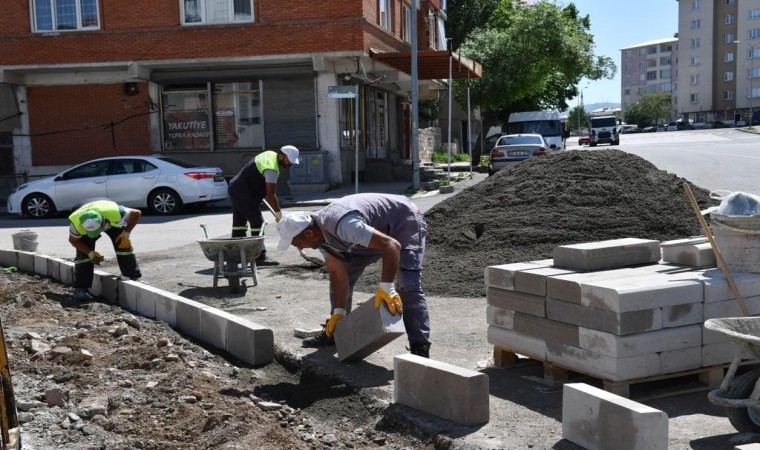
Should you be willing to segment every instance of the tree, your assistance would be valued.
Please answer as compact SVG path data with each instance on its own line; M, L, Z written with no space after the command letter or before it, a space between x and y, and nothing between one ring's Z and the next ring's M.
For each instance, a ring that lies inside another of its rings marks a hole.
M670 117L671 111L671 96L663 92L658 92L654 93L643 93L638 101L626 107L624 115L626 123L635 123L642 127L659 124L665 122Z
M590 118L590 114L588 114L582 106L576 106L569 111L568 118L568 128L570 129L577 130L580 134L580 131L588 125Z
M611 57L594 55L594 40L590 32L590 20L588 16L582 17L573 3L563 7L546 0L530 5L518 0L450 0L447 24L455 50L483 65L483 77L479 79L455 82L454 92L458 102L466 102L466 83L471 83L471 101L483 111L483 129L488 130L493 124L506 123L509 112L547 109L568 109L567 101L578 94L577 85L583 77L592 80L613 77L617 69ZM479 161L479 149L475 149L474 156Z

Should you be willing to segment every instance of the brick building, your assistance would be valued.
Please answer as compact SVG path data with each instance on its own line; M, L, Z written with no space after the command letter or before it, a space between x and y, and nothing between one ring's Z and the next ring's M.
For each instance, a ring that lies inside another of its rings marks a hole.
M72 165L101 156L166 153L203 164L219 166L230 176L259 151L293 143L303 151L305 164L290 173L290 184L325 190L331 185L350 184L355 170L354 100L330 98L328 91L332 85L359 85L359 135L360 146L359 173L364 180L411 179L410 60L412 19L411 0L160 0L5 0L0 20L0 159L3 175L32 177L52 174ZM435 95L448 75L449 59L453 61L453 79L479 76L480 66L445 50L445 0L422 0L417 15L419 98Z

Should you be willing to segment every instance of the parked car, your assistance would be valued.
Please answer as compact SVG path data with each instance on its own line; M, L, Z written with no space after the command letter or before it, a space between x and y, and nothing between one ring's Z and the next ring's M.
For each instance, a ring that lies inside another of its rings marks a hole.
M53 216L58 212L69 211L86 199L106 197L122 205L135 208L146 208L155 214L166 215L179 212L183 206L204 204L226 199L228 183L219 167L206 167L176 158L164 156L121 156L97 159L86 162L52 176L20 185L8 198L7 209L9 213L21 214L36 218L45 218Z
M695 126L690 123L686 122L678 121L680 122L676 122L676 130L680 131L687 130L692 130L696 128Z
M489 175L493 175L497 171L509 165L534 157L546 155L551 149L541 134L508 134L500 137L491 151L489 165Z
M671 122L667 124L667 131L677 131L678 127L678 126L677 122Z
M649 132L655 132L657 131L657 127L655 126L647 126L642 129L642 132L648 133Z
M578 140L578 145L589 145L590 141L590 136L586 133L585 133L581 135Z

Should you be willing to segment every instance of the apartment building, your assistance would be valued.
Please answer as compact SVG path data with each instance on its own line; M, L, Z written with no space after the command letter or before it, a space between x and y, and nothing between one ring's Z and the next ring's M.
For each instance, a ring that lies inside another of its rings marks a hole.
M751 107L760 105L760 61L755 61L760 55L760 0L681 0L679 4L678 34L680 43L680 57L678 75L678 116L697 122L749 120Z
M626 107L638 101L642 94L660 92L665 93L675 108L677 85L678 39L674 37L650 41L638 44L621 49L621 108L624 112Z
M291 171L291 184L330 186L350 183L357 169L363 179L412 179L410 77L412 18L417 17L419 98L435 95L449 75L449 63L453 64L452 78L479 77L480 65L445 50L445 0L422 0L415 15L408 0L174 0L157 2L149 0L26 0L3 3L0 19L0 154L3 175L30 177L48 175L91 158L127 154L167 154L207 165L220 166L230 177L256 153L291 143L301 149L305 163ZM334 86L358 86L358 100L334 98ZM355 161L355 138L361 143L358 167ZM354 128L357 103L360 117L358 130Z

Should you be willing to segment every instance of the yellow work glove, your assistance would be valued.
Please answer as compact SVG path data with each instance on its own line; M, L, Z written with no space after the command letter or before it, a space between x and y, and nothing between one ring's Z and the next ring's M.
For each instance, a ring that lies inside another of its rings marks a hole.
M116 237L116 243L118 248L122 250L126 250L130 248L131 246L130 233L126 231L124 231Z
M95 264L99 265L100 263L104 261L104 257L99 253L95 251L91 251L87 254L92 263Z
M337 325L338 321L342 319L347 313L345 309L339 308L334 308L333 313L327 323L325 328L325 332L328 337L332 337L334 333L336 325Z
M374 308L379 308L380 304L384 302L390 314L395 315L397 311L399 314L403 314L403 308L400 296L396 291L393 282L380 282L379 287L376 293L374 304Z

